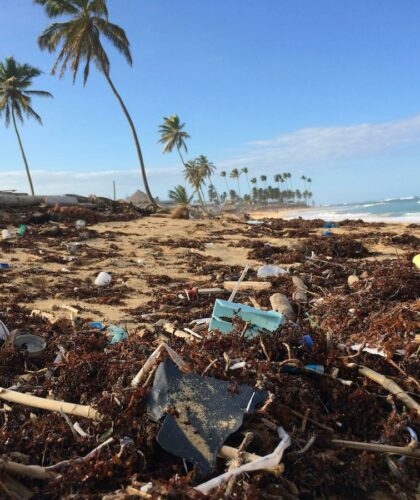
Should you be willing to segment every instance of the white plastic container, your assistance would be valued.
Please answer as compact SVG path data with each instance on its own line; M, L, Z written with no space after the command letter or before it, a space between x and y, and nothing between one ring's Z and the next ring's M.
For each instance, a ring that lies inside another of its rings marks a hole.
M284 274L288 273L288 271L280 267L271 265L264 265L259 268L257 272L257 276L261 278L276 277L282 274Z
M111 275L106 272L100 272L97 277L95 281L95 285L98 286L103 286L108 285L111 281Z
M1 233L2 237L3 240L10 239L13 237L12 233L7 229L3 229Z

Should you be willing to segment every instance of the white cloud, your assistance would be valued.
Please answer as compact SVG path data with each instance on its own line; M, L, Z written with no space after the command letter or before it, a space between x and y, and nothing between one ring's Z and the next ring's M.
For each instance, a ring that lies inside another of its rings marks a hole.
M378 124L360 124L356 125L306 128L290 133L281 135L276 138L269 140L254 141L236 158L223 162L223 168L228 168L239 163L247 166L264 168L299 165L303 164L317 166L330 165L341 160L359 157L364 157L382 153L394 147L399 145L420 143L420 114L406 119Z

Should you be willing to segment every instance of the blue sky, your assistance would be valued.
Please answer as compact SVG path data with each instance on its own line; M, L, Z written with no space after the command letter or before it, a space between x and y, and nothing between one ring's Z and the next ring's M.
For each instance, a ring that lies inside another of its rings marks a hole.
M181 165L176 155L162 155L157 132L162 117L178 113L190 134L189 157L205 153L220 170L247 166L251 174L272 176L289 170L296 178L304 174L311 177L315 200L320 203L359 201L420 194L420 34L418 28L420 5L419 0L176 0L109 0L110 20L124 27L131 42L134 64L132 68L111 48L111 75L138 127L152 191L164 199L169 188L183 181ZM32 5L32 0L0 0L0 59L13 54L19 62L27 62L45 71L33 87L53 92L54 100L36 100L33 107L43 116L44 126L28 121L22 129L22 136L32 171L37 192L42 194L72 192L112 195L112 180L116 179L118 195L122 197L142 187L135 151L126 121L104 78L93 68L86 88L79 79L74 86L69 76L61 80L49 75L55 56L39 51L35 38L49 23L41 7ZM22 161L14 133L0 122L0 159L1 189L28 189ZM223 189L222 179L216 175L215 184ZM294 187L303 187L295 180Z

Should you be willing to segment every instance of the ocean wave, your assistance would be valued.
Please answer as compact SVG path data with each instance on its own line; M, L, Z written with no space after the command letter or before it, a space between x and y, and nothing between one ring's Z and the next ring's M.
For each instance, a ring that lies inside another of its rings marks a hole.
M377 202L373 203L369 203L362 205L361 204L361 208L366 208L376 206L384 205L387 203L385 202Z

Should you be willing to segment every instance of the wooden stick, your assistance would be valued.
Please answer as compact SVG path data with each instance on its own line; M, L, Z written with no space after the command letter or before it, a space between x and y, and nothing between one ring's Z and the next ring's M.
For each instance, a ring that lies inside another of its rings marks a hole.
M237 282L232 282L230 283L234 283L231 295L230 295L228 300L229 302L233 302L235 296L241 284L247 273L249 268L249 264L247 263L239 278ZM226 289L225 285L224 288Z
M48 470L44 467L39 466L35 465L27 465L18 463L11 461L0 459L0 470L3 469L10 473L34 478L39 479L53 479L59 476L59 474Z
M270 282L245 281L241 282L238 286L238 282L230 281L226 281L223 286L225 290L230 291L235 291L252 290L257 291L266 290L270 289L272 286Z
M415 410L419 416L420 414L420 405L412 398L398 385L390 379L383 375L369 368L364 366L360 366L354 363L347 365L352 368L354 367L358 368L359 373L380 385L385 389L394 395L409 408Z
M398 455L403 455L411 457L420 459L420 449L413 448L409 446L401 447L400 446L384 445L375 443L361 442L341 440L337 439L333 439L331 442L334 446L366 451L381 453L390 453Z
M62 411L65 413L90 419L95 420L101 420L102 416L99 412L90 406L47 399L6 389L0 387L0 399L36 408L59 412Z

